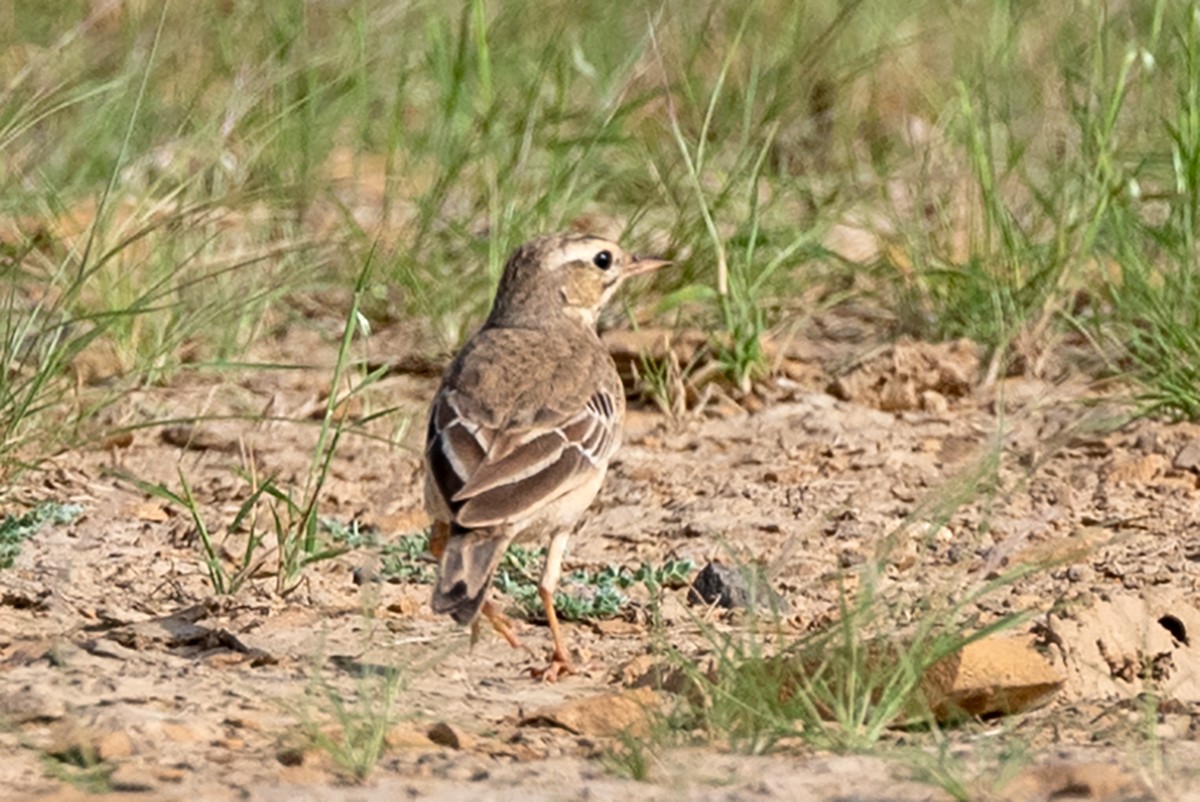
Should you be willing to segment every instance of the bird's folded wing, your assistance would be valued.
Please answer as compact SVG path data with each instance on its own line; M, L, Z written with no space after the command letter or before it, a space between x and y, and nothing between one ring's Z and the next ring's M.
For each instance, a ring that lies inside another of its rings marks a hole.
M427 446L428 463L437 486L459 525L473 528L515 522L534 514L549 503L580 486L601 471L615 447L617 422L614 402L606 390L595 393L580 411L570 415L534 415L537 425L513 429L496 429L477 423L461 413L452 393L439 396L432 411Z

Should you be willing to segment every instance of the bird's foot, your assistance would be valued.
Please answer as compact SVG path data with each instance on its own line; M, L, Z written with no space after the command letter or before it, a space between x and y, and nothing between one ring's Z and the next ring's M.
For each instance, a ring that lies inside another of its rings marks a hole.
M515 633L512 622L490 599L485 601L481 609L481 616L472 622L470 645L473 647L479 638L481 618L486 618L496 632L514 649L522 649L528 652L533 653L520 640Z
M533 678L550 683L556 682L558 678L577 674L576 670L565 655L557 650L552 655L550 663L544 668L531 668L530 673Z

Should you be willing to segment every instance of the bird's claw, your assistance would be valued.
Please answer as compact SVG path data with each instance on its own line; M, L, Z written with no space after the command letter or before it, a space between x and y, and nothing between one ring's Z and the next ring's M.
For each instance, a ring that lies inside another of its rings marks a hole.
M578 674L576 670L565 656L556 652L552 657L550 663L544 668L531 668L530 673L533 678L549 683L557 682L560 677Z

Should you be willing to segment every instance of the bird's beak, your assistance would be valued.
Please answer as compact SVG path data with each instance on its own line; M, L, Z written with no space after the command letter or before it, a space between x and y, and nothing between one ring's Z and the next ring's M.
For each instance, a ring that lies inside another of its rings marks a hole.
M625 273L625 277L631 277L648 273L672 264L670 261L650 258L643 258L635 257L630 267Z

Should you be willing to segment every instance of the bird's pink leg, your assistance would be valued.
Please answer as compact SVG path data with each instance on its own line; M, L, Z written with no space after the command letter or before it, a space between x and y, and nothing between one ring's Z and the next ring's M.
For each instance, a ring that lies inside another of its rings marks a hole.
M554 593L561 575L561 565L570 532L566 531L555 535L550 544L538 591L544 606L554 645L550 663L545 669L531 669L533 676L547 682L555 682L559 677L577 673L571 664L564 645L554 605Z
M487 619L498 634L514 649L526 649L514 632L512 622L490 599L485 599L480 612L481 616ZM477 638L477 629L472 631L472 645Z

